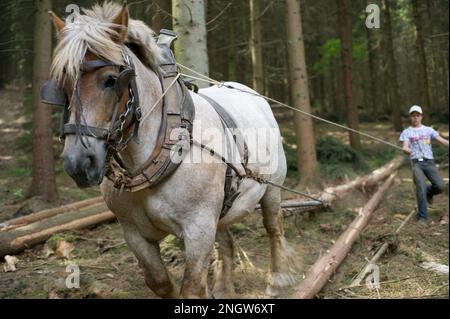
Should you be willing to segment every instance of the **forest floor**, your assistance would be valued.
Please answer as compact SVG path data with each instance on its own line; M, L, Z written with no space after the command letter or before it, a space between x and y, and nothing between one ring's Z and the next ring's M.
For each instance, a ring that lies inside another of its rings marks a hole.
M393 186L342 264L317 297L326 298L449 298L449 277L420 268L420 264L426 260L449 265L449 227L440 220L448 211L448 196L437 196L430 210L430 223L426 226L421 226L411 219L395 241L392 235L394 231L415 205L411 175L409 167L402 167ZM145 285L142 272L136 259L124 243L122 231L118 223L112 222L90 229L60 234L50 239L62 238L75 246L71 260L60 259L53 255L48 256L45 245L39 245L15 256L19 259L16 272L0 272L0 298L157 298ZM3 89L0 93L0 104L3 110L0 115L0 221L50 206L37 199L25 199L31 179L31 133L29 99L21 100L19 91ZM324 254L357 214L357 209L366 203L370 195L357 192L341 200L332 211L296 215L285 218L286 237L297 253L302 270L299 274L300 279L320 255ZM253 213L241 223L234 225L231 230L235 239L237 255L233 281L238 298L264 298L269 257L269 243L259 214ZM356 167L350 163L322 164L320 186L339 184L358 175L364 174L388 161L394 154L385 148L365 142L365 151L359 159L365 163ZM376 291L364 286L343 290L360 270L385 239L392 243L387 253L379 262L381 287ZM54 206L100 195L97 189L80 190L62 170L59 155L61 147L55 140L56 177L60 199ZM178 285L181 281L184 267L183 243L172 235L161 243L163 258ZM393 131L389 123L364 124L361 129L395 142L398 134ZM68 289L64 287L66 268L70 264L79 265L81 272L79 289ZM295 150L291 123L283 123L282 127L288 161L292 162ZM342 141L346 140L347 134L328 127L317 126L317 135L321 137L328 135ZM295 172L291 171L285 185L292 186L299 180ZM441 175L448 179L448 160L440 169ZM439 131L448 138L448 125L441 124ZM287 289L281 297L288 297L293 291Z

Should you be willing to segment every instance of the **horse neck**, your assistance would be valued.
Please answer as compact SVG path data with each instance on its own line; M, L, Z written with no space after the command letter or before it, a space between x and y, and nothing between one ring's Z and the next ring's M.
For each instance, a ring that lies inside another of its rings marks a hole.
M162 88L157 74L142 64L136 56L132 55L135 66L136 76L136 83L138 91L142 115L146 118L140 123L138 136L139 140L139 144L133 141L129 142L127 147L120 154L127 169L133 170L143 164L154 150L161 122L162 103L161 100L148 117L147 115L151 110L162 95Z

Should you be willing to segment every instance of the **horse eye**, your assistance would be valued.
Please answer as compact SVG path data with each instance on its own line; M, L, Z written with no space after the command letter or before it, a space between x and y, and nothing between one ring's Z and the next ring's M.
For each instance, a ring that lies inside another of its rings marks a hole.
M115 86L116 80L113 76L110 75L105 82L104 85L105 88L111 88Z

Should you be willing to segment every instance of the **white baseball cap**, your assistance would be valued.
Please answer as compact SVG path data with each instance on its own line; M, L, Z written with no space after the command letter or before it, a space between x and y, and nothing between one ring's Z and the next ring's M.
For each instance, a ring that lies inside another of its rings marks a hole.
M414 112L416 112L420 114L423 114L422 108L421 107L417 105L414 105L410 108L409 113L410 114Z

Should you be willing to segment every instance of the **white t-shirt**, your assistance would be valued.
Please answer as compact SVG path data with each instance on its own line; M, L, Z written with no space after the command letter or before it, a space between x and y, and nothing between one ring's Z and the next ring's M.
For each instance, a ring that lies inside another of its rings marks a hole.
M433 128L423 125L417 128L411 127L408 128L403 131L400 136L400 141L403 142L407 140L409 141L409 147L411 150L411 159L433 159L432 145L431 141L440 135Z

